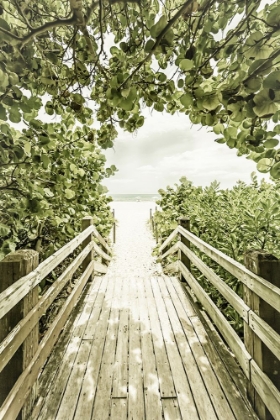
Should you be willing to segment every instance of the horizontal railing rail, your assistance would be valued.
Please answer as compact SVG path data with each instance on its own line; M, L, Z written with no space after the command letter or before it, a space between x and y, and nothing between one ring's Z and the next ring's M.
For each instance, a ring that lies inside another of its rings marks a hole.
M263 252L254 252L252 258L260 258L252 263L252 267L260 266L257 274L213 247L189 231L189 220L183 219L179 221L179 225L159 247L159 253L162 260L171 255L178 253L177 267L182 281L186 282L212 320L234 354L248 380L248 396L261 420L280 419L280 376L279 372L280 364L280 290L279 286L280 266L280 261L270 256L263 260ZM235 331L229 322L203 288L194 275L191 267L195 267L219 292L244 320L244 343ZM206 255L243 283L244 291L243 299L194 252L190 249L191 245ZM262 278L271 272L268 279ZM265 269L261 269L265 259ZM178 240L174 243L178 236Z
M106 267L105 263L110 261L112 257L111 248L93 225L91 217L85 217L82 222L83 231L67 244L40 264L36 263L37 267L33 268L34 260L38 261L38 253L34 251L17 251L9 255L0 262L0 276L3 284L11 283L0 295L0 393L1 399L0 420L15 420L20 412L23 419L28 419L35 397L35 384L39 373L49 355L82 291L94 272L105 273ZM82 271L57 315L39 344L38 329L39 320L43 316L59 294L81 267ZM38 300L38 285L56 268L67 259L68 265L42 296ZM9 373L15 365L19 366L16 379L9 378ZM68 257L81 245L83 249L68 263ZM23 265L27 267L26 271L33 271L21 274ZM101 258L101 262L97 260L97 256ZM30 265L28 259L33 261Z

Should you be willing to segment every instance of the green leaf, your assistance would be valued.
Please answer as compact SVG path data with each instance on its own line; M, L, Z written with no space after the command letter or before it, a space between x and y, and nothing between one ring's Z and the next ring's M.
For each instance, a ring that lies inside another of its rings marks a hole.
M150 32L152 38L156 39L165 27L166 27L167 23L167 19L165 15L162 15L159 20L156 24L151 27Z
M10 227L1 223L0 224L0 238L7 236L10 232L11 231Z
M154 47L155 43L152 39L149 39L145 45L144 51L147 53L149 53L152 49Z
M280 179L280 162L279 162L275 164L274 164L271 169L270 172L271 177L275 179Z
M186 59L182 59L184 60L181 60L179 64L179 68L183 71L186 71L191 70L194 66L194 61L192 60Z
M76 195L74 191L70 189L65 189L65 197L69 200L73 199L75 196Z
M275 147L279 144L279 140L272 138L268 139L263 143L263 146L267 149L271 149Z
M280 71L274 71L273 73L269 74L263 82L263 87L268 89L279 90L280 90Z
M49 155L43 154L41 158L44 170L45 169L47 169L50 163L50 160L48 156Z
M12 106L14 107L10 108L9 118L11 122L15 123L19 123L21 120L21 114L17 107L16 106Z
M269 172L271 168L273 163L273 159L265 158L264 158L260 160L259 161L257 164L257 168L260 172L265 173Z
M0 102L0 120L6 121L7 119L7 115L6 110Z
M180 101L183 106L187 108L191 105L192 105L193 101L192 95L190 93L186 93L184 94L180 97Z
M217 96L216 95L212 95L210 96L206 96L204 100L203 101L203 106L208 110L213 110L217 108L220 104L220 102Z

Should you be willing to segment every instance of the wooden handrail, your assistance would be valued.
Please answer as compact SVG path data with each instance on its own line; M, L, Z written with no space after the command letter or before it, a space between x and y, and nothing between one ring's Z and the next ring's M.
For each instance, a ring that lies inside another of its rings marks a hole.
M233 259L205 242L198 237L179 226L177 231L185 237L200 250L225 269L258 295L280 313L280 289L261 277L253 273L243 265Z
M0 319L6 314L25 296L36 286L68 256L93 232L94 227L90 226L89 228L82 232L76 237L41 263L36 270L23 277L0 294Z
M248 395L261 420L271 419L271 414L275 420L280 420L280 392L279 381L274 375L280 365L280 328L273 329L276 325L271 311L275 310L280 312L280 288L263 278L259 273L266 273L267 266L262 270L253 272L249 268L239 263L213 247L179 225L164 242L159 249L159 253L163 253L160 259L179 252L178 266L182 280L187 282L189 286L210 316L219 331L234 353L248 380L248 384L252 384L257 393L255 398L261 398L261 402L257 402L256 407L250 397L249 388ZM191 267L186 266L185 261L191 262L223 296L239 314L253 334L252 339L256 336L258 340L266 346L263 350L259 346L252 352L243 342L191 272ZM255 293L262 302L270 305L270 309L265 307L264 312L269 321L265 321L254 308L245 303L243 299L239 296L209 267L185 244L191 244L196 247L243 283L251 293ZM275 356L275 364L265 371L261 369L263 358L270 359ZM269 255L267 264L278 263L272 270L273 275L279 271L279 261ZM177 234L180 240L167 250L167 246L175 239ZM269 349L271 353L267 355L265 348ZM254 351L258 352L256 361ZM252 262L256 254L253 252ZM268 323L272 318L272 325ZM263 264L261 259L259 264ZM273 366L276 367L273 372Z
M110 262L112 253L109 246L92 224L92 218L88 216L83 219L82 226L83 231L58 251L44 261L30 272L26 271L22 273L27 274L20 278L16 276L14 284L8 283L5 290L0 295L0 314L2 326L5 326L11 309L15 310L18 306L20 301L38 289L38 284L80 245L82 245L82 250L65 269L38 302L33 303L20 320L13 323L11 332L4 328L0 345L0 376L6 371L17 356L19 348L27 342L32 331L37 328L39 320L73 276L80 266L83 271L61 309L42 340L38 347L38 339L32 355L23 365L23 369L17 375L18 379L12 381L2 396L6 398L0 409L0 420L15 420L24 405L23 419L28 418L31 400L24 406L31 390L35 389L34 384L40 371L52 349L72 309L78 300L85 285L95 272L105 273L107 268L101 263L105 260ZM7 258L8 264L13 264L13 258ZM102 261L95 261L95 255L100 256ZM3 273L8 273L7 266L1 265L5 269ZM0 264L7 264L6 258ZM19 258L23 258L20 254L17 258L17 265ZM96 244L95 239L102 245Z

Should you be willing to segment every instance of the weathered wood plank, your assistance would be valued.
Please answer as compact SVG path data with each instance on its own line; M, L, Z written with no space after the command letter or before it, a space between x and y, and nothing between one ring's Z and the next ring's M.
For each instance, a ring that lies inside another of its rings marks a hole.
M138 287L140 322L141 336L141 345L143 368L143 379L145 403L145 408L146 418L152 420L162 420L162 406L160 398L160 390L159 392L160 385L156 367L156 358L155 358L150 320L148 314L148 303L143 280L142 278L137 281Z
M87 419L91 419L92 411L98 383L99 375L104 348L104 344L107 336L111 337L112 329L110 326L116 324L118 319L118 314L111 310L112 301L115 291L115 284L109 276L106 276L103 281L105 281L107 285L106 295L103 301L103 307L96 325L94 337L92 336L93 340L87 366L83 380L74 419L76 420Z
M264 374L253 359L250 363L251 365L251 381L254 387L264 403L269 410L275 420L280 420L280 393L272 382L265 373Z
M163 243L160 247L158 252L161 253L162 253L169 243L177 236L178 232L178 226L169 236Z
M249 378L250 372L249 362L251 358L250 354L246 351L244 344L225 318L221 313L214 303L192 275L185 267L180 261L179 264L179 268L183 273L185 278L196 295L198 299L202 304L223 336L234 353L247 377Z
M180 243L179 240L178 242L174 244L171 248L162 255L159 257L162 259L166 258L169 255L171 255L178 251Z
M177 231L191 241L195 246L237 278L251 290L255 292L259 296L279 312L280 312L280 289L261 277L253 273L241 264L205 242L193 234L178 226Z
M94 227L90 226L76 237L40 264L37 269L36 269L29 274L23 277L14 284L6 289L5 291L0 294L0 318L1 318L35 287L69 255L92 233Z
M179 247L184 254L187 255L190 260L205 276L234 308L240 315L244 320L247 324L249 322L248 313L250 309L249 306L244 303L243 299L238 296L221 278L198 257L188 248L182 243L180 243Z
M111 413L111 419L122 420L126 420L127 418L127 399L125 398L112 398Z
M40 300L28 313L10 332L0 345L0 373L8 362L32 330L38 323L40 318L46 311L63 288L71 278L84 259L93 247L93 243L91 243L77 256L65 270L61 276L50 286L46 293L42 296Z
M165 278L160 283L160 289L169 317L177 344L186 373L199 415L201 418L217 420L216 411L222 413L229 420L235 420L228 404L221 404L224 400L224 395L221 391L217 379L212 370L212 367L205 354L194 331L193 326L183 309L182 304L176 293L172 287L169 280ZM217 398L212 402L211 398L211 389L215 389Z
M280 335L271 327L263 320L256 314L252 311L250 311L249 316L249 325L254 332L271 351L280 361Z
M147 298L148 310L150 321L153 344L156 362L157 371L159 380L160 388L160 393L162 398L175 397L176 395L171 369L168 358L164 341L161 329L161 325L159 320L157 311L156 304L152 291L150 282L150 278L146 278L144 282L144 286L146 293Z
M88 363L88 359L92 343L91 340L82 340L75 360L63 396L59 409L56 415L56 420L68 420L72 419L74 415L79 394L85 371Z
M178 403L176 398L166 398L162 400L162 401L164 416L164 420L181 420L182 418L180 414L180 409L179 411Z
M171 368L179 406L183 420L199 420L199 418L191 390L186 375L179 351L176 344L175 339L161 294L157 279L158 278L154 277L151 280L153 292L157 307L158 315L161 325L169 361Z
M128 420L138 419L145 420L144 393L142 367L142 359L141 342L139 305L138 292L138 277L133 280L131 279L129 286L130 311L129 328L129 366L128 389Z
M71 340L76 327L80 324L80 317L84 315L84 312L90 314L94 300L90 306L85 302L88 292L95 293L97 294L100 285L101 279L100 277L90 284L87 285L82 297L78 302L69 317L65 327L62 332L53 351L50 356L39 377L38 384L38 399L32 413L31 420L36 420L41 412L43 405L47 403L48 395L55 386L55 379L58 378L60 367L63 372L63 359ZM67 360L69 364L68 356L65 356Z
M65 302L60 312L40 344L31 362L22 374L16 383L2 406L0 410L0 419L7 420L16 417L25 401L37 377L42 366L49 355L55 342L56 342L61 330L66 322L69 315L80 295L93 269L93 261L87 268L86 270L75 285L74 289Z
M94 249L98 255L100 255L104 260L111 261L112 257L108 255L103 251L101 247L99 247L94 241Z
M103 247L107 250L110 255L112 255L112 251L110 247L105 240L100 234L97 230L95 226L93 226L93 233L94 235L98 240Z
M103 353L98 379L98 386L96 392L92 416L92 419L97 420L102 420L110 417L111 404L109 402L111 397L111 393L113 378L113 368L115 360L115 356L117 341L118 326L121 303L122 285L123 277L121 277L121 282L117 284L118 279L114 275L112 283L115 285L116 290L116 294L109 308L110 318L107 324L108 328L106 333ZM103 401L107 401L106 405Z
M106 274L108 269L107 266L104 265L98 261L95 261L94 268L94 272L96 272L102 274Z

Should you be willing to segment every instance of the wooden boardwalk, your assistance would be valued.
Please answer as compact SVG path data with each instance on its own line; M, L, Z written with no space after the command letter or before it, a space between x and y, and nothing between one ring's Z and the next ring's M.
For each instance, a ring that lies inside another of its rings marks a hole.
M242 396L241 372L227 351L226 359L216 352L215 341L219 338L202 319L201 315L188 298L178 280L163 275L151 256L152 240L143 220L142 226L134 226L140 237L144 234L149 236L150 248L145 255L139 256L139 243L127 243L126 231L120 232L115 256L106 275L95 279L87 288L61 336L38 381L39 398L32 415L32 420L104 420L108 419L119 420L163 420L245 420L255 418Z

